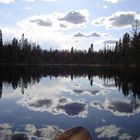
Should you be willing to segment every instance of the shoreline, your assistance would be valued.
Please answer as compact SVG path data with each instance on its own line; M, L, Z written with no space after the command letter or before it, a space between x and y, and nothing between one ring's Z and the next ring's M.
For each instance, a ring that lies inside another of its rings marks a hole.
M11 63L1 63L0 66L63 66L78 67L126 67L133 68L140 67L140 65L138 64L31 64L17 63L9 64Z

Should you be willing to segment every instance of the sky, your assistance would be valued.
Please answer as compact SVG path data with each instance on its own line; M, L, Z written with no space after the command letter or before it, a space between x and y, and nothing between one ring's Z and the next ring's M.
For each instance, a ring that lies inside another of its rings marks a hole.
M111 44L111 48L115 42L121 37L122 37L125 32L132 33L132 26L137 19L140 23L140 10L139 6L140 4L140 0L0 0L0 29L2 30L4 41L8 41L15 37L20 39L23 32L29 40L40 44L42 49L70 49L73 45L74 49L79 49L83 50L89 48L91 43L93 43L95 51L103 48L105 42Z

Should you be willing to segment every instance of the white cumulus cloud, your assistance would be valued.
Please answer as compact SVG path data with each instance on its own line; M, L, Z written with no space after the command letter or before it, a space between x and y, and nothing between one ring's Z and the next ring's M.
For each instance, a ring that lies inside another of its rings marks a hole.
M115 4L119 2L119 1L123 1L121 0L105 0L103 1L109 2Z
M17 25L24 28L30 27L31 28L36 27L34 28L47 27L51 28L51 30L58 30L63 29L61 30L77 27L84 27L85 25L88 21L88 17L89 15L88 10L84 9L80 9L82 10L71 10L65 13L57 12L52 13L48 15L37 15L31 16L18 22Z
M58 0L43 0L41 1L51 2L60 1ZM35 2L37 0L24 0L22 1L31 2Z
M110 36L110 35L106 33L102 33L94 31L92 32L90 32L86 34L81 32L78 32L73 35L73 37L79 37L77 38L82 37L92 37L96 38L103 37Z
M0 3L4 4L8 4L13 3L16 1L14 0L0 0Z
M112 16L105 17L101 17L92 21L92 24L95 26L104 26L108 29L116 29L125 28L132 27L132 26L135 22L136 20L140 21L140 14L137 13L132 11L120 11L118 12L117 12L111 15Z

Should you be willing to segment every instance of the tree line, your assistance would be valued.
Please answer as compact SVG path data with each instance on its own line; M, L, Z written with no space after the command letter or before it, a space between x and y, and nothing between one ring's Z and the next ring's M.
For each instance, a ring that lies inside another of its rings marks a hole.
M140 32L136 32L138 31L136 30L130 35L129 33L125 33L122 38L118 39L120 40L116 42L116 44L114 48L106 47L105 45L104 49L98 51L94 50L94 47L93 42L88 49L89 50L76 50L72 47L71 46L71 50L56 50L58 49L52 50L50 47L50 50L45 50L41 49L40 45L37 44L30 41L22 34L22 35L21 39L13 38L12 41L7 42L3 42L2 32L0 29L0 63L3 64L7 63L10 64L20 63L21 64L107 64L105 65L114 64L140 64Z

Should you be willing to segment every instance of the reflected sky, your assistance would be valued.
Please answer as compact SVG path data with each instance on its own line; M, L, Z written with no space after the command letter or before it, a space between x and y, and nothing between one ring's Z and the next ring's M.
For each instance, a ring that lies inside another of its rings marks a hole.
M12 90L11 85L3 84L3 93L0 102L0 140L14 140L18 139L22 140L51 140L58 135L64 131L73 127L77 126L81 126L87 128L94 140L101 139L106 139L121 140L125 139L132 140L139 140L140 138L139 129L140 131L140 123L139 125L140 117L140 103L139 99L131 94L124 96L123 91L116 87L114 79L109 79L106 81L102 78L98 76L92 77L92 84L90 84L88 76L81 76L73 77L73 79L69 76L43 76L38 83L34 83L28 84L26 88L24 86L24 92L22 92L22 88L18 87Z
M101 95L106 94L106 90L102 89L104 90L86 90L78 89L74 89L73 92L74 93L79 96L80 95L85 95L83 94L88 95L93 95L93 96L97 95Z
M31 110L34 111L44 112L48 112L52 114L57 115L63 114L67 115L71 117L80 117L84 118L87 117L87 106L83 101L75 100L75 101L65 97L60 98L56 96L54 97L51 98L53 99L44 99L32 100L28 100L28 98L22 98L22 99L18 101L18 105L19 104L26 107Z
M27 124L23 126L21 127L23 127L23 131L14 131L11 129L15 126L7 123L1 123L0 126L0 140L52 140L62 133L63 131L64 133L64 130L57 128L59 127L53 126L44 126L40 128L38 128L33 124Z
M100 139L110 139L125 140L137 140L140 138L135 139L131 134L125 132L125 130L122 130L124 129L113 124L110 125L102 126L95 129L95 133L97 134L97 138Z
M128 117L132 115L134 115L140 112L140 102L138 101L132 101L126 100L120 101L119 99L117 100L112 100L112 101L108 99L107 98L104 102L96 101L95 100L92 104L91 102L91 106L96 107L98 109L103 110L107 110L113 113L114 115L119 116L128 116Z
M74 102L71 103L66 104L59 106L58 105L58 110L61 109L65 111L65 113L69 115L70 116L75 116L79 115L80 116L84 116L82 115L83 113L86 109L86 104L82 103Z

